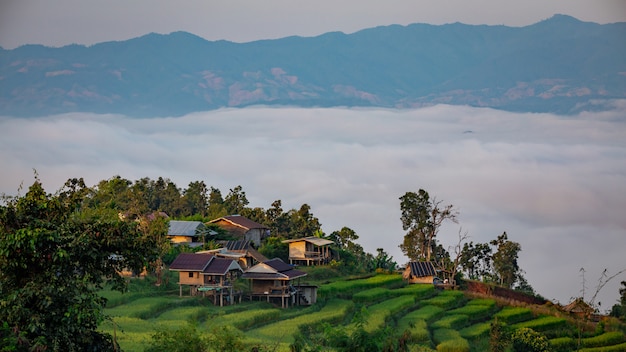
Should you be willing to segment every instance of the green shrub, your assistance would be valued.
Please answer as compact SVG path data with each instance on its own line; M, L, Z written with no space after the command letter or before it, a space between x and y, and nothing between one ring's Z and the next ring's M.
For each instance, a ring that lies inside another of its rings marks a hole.
M457 330L462 328L468 324L468 316L464 315L447 315L432 324L431 327L434 329L452 329Z
M549 342L553 352L569 352L575 350L577 345L576 340L570 337L561 337L557 338L554 338L549 340Z
M532 329L528 328L519 328L513 332L511 336L511 340L512 348L513 352L550 352L550 344L547 338L542 334Z
M488 336L490 331L491 326L491 322L484 322L482 323L478 323L462 329L459 331L461 336L467 339L476 339Z
M593 337L583 338L581 342L582 347L588 348L591 347L595 347L608 346L618 344L624 341L624 335L620 332L606 332L606 333Z
M552 316L542 316L535 319L526 321L512 325L511 327L514 329L529 328L534 330L538 332L542 332L556 329L565 327L567 323L565 319L563 318Z
M497 313L493 316L500 322L508 324L513 324L521 322L528 320L533 319L533 315L532 311L528 308L507 306L503 308L500 312Z

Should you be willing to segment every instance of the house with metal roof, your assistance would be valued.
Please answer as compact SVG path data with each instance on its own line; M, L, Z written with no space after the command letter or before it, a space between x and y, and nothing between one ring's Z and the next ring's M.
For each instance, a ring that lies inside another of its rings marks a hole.
M222 306L226 303L233 304L237 295L241 301L241 293L234 290L233 282L240 276L243 271L235 259L220 258L212 254L204 253L181 253L170 265L169 270L179 272L179 283L180 297L183 293L183 286L189 287L191 296L198 295L213 297L214 304Z
M403 273L403 279L407 281L411 284L418 283L424 283L433 284L436 276L436 270L432 262L417 261L413 261L408 263Z
M280 258L277 258L258 264L246 270L241 277L249 280L250 300L255 298L269 302L276 302L280 301L281 307L285 308L291 305L298 304L313 304L312 300L303 299L298 288L300 285L296 282L308 274L296 269L291 265L284 262Z
M316 265L327 264L331 258L331 254L330 245L334 243L333 241L313 236L282 241L282 243L287 243L289 247L289 260L290 264Z
M238 260L239 265L245 270L259 263L267 261L268 259L254 248L251 243L251 241L245 240L231 240L227 241L216 241L222 247L215 249L203 251L201 253L211 253L218 257L234 259Z
M240 215L230 215L215 219L208 223L217 225L228 232L234 239L250 241L258 248L260 246L263 239L269 236L270 232L269 228L267 226L260 224Z
M193 247L202 245L205 236L213 236L217 233L211 230L203 223L199 221L192 221L170 220L169 223L168 236L173 244L185 244Z

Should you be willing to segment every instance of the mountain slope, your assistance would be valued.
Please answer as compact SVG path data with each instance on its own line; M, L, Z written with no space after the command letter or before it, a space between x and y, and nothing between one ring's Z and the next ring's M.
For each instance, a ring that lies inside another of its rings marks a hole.
M509 110L572 113L598 105L596 100L626 99L626 23L602 25L582 22L568 16L558 15L534 25L518 28L499 26L474 26L457 23L438 26L419 24L404 26L395 25L368 29L349 35L335 32L309 38L291 37L237 44L225 41L208 41L186 32L175 32L168 35L150 34L126 41L101 43L89 47L74 45L57 48L29 45L10 50L0 50L0 115L34 116L76 111L147 116L183 115L189 112L227 107L241 107L256 104L275 104L305 106L374 106L407 108L441 103L491 107Z

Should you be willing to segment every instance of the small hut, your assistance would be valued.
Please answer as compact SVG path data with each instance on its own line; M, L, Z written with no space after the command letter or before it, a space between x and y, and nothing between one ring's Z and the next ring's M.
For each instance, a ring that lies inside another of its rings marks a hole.
M410 284L422 283L429 284L433 284L436 275L436 271L434 265L430 262L417 261L413 261L408 263L403 273L403 279Z

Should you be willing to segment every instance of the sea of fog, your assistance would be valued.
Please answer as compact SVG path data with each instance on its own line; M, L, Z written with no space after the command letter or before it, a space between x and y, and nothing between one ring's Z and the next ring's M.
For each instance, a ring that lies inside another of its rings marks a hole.
M327 234L347 226L356 231L365 250L373 253L381 247L403 265L407 260L398 248L404 236L400 221L399 197L408 191L426 190L444 204L454 204L460 212L459 223L445 226L438 237L445 247L455 244L459 231L467 232L473 242L488 242L506 231L510 239L522 245L519 262L530 284L543 296L563 304L582 293L581 267L586 270L586 299L592 295L604 269L610 275L626 268L626 103L612 111L565 116L505 112L496 110L443 105L413 110L265 108L227 109L176 117L141 119L123 116L76 113L37 118L0 117L0 192L15 195L20 184L31 185L35 168L49 193L58 189L68 178L83 177L89 186L117 175L130 179L165 177L184 189L189 182L201 180L227 194L230 189L241 184L252 206L268 208L274 200L281 199L286 210L308 203ZM626 279L625 273L612 280L600 293L601 311L608 310L618 299L619 282Z

